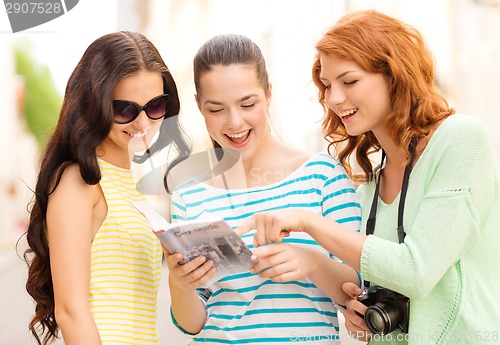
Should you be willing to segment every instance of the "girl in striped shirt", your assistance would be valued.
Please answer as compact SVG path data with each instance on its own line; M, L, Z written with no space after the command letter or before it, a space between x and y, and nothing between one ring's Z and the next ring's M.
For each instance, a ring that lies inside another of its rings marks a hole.
M287 208L306 209L346 225L357 232L360 224L360 209L354 189L343 168L336 160L325 154L307 154L284 144L270 130L268 110L271 99L271 89L263 57L258 47L246 37L235 35L215 36L201 47L194 60L194 74L197 103L215 147L239 151L240 163L211 180L178 188L172 196L172 221L223 218L235 229L255 212ZM332 344L338 342L337 302L342 305L347 297L341 288L342 282L349 281L359 285L358 274L320 246L308 235L295 233L282 243L273 245L267 256L259 261L261 270L227 276L208 287L203 285L214 273L213 263L202 256L180 266L181 254L167 254L173 320L180 330L193 336L192 343L229 344L283 344L299 342ZM252 232L242 238L252 250Z

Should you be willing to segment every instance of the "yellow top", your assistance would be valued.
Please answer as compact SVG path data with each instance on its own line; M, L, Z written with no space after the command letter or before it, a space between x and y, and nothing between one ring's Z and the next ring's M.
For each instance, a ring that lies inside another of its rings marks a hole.
M158 240L145 217L128 202L133 201L144 201L144 197L136 190L131 170L120 168L99 159L102 177L100 184L107 203L108 213L91 246L91 269L90 302L91 311L100 334L103 344L159 344L159 339L156 321L157 310L156 306L158 289L160 280L162 251Z

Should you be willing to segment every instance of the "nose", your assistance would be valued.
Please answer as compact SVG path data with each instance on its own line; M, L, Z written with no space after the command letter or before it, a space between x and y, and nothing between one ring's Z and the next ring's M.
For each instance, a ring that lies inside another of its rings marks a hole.
M242 115L238 109L232 109L228 112L227 127L233 129L237 129L241 127L244 123L244 119Z
M326 102L329 108L333 110L339 105L345 102L346 97L345 96L344 92L339 87L335 87L332 85L328 91L327 89L326 96Z
M144 110L142 110L139 114L137 118L133 121L133 126L137 129L141 130L146 128L152 124L152 120L147 116Z

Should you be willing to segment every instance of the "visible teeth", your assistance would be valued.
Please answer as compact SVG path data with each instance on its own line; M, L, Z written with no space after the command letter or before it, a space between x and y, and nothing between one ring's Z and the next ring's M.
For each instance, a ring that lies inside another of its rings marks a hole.
M241 138L245 136L249 133L249 130L247 130L245 131L240 133L234 134L225 134L229 137L235 139Z
M352 114L357 111L357 108L352 109L346 110L344 111L339 113L338 115L341 117L347 116Z
M147 132L138 132L134 133L126 132L129 136L136 138L141 138L146 136Z

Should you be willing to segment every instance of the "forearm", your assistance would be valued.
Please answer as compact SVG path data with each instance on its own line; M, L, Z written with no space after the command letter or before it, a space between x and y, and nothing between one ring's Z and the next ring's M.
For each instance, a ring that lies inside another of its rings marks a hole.
M171 302L172 313L178 325L186 332L190 334L195 334L199 333L205 324L207 314L206 307L200 299L195 290L187 291L180 289L170 282L169 284L170 288Z
M367 236L355 231L332 220L318 215L308 213L304 218L304 231L310 235L324 248L339 258L356 271L360 272L360 260L364 242Z
M91 315L90 310L87 312L73 311L69 308L64 308L56 307L56 319L61 330L65 345L102 345L101 339L95 323Z
M332 259L328 256L317 251L315 251L310 254L313 256L314 264L308 276L309 279L331 299L336 303L341 305L345 305L346 300L350 298L342 289L342 284L346 282L351 282L359 286L359 277L355 270L349 266L336 261Z

